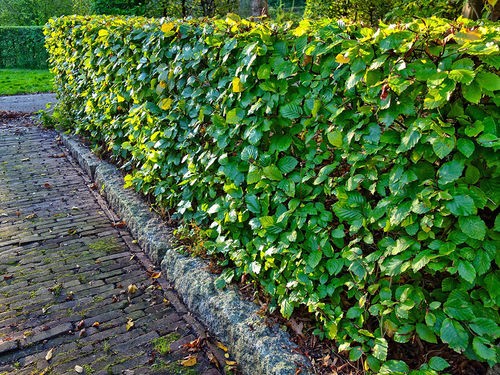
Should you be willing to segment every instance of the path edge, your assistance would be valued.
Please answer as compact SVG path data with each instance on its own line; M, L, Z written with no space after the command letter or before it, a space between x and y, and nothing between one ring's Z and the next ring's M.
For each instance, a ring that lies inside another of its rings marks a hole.
M259 308L253 303L243 300L233 286L220 291L215 286L216 276L207 271L207 264L201 260L180 254L172 248L172 232L157 215L151 211L140 197L131 189L125 189L122 175L116 167L99 159L74 136L60 133L61 140L72 156L95 183L98 190L107 200L112 209L125 221L132 235L146 254L156 265L160 265L164 276L172 285L189 309L200 317L209 330L229 346L230 351L244 374L279 375L295 375L298 367L303 370L299 374L311 374L310 363L305 356L298 354L296 345L292 343L288 334L276 326L269 327L257 313Z

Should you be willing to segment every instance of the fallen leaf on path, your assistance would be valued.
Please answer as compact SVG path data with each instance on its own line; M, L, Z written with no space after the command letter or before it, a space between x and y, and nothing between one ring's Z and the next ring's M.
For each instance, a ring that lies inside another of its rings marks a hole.
M127 289L129 294L134 294L138 291L138 287L134 284L130 284Z
M150 277L154 279L157 279L161 277L161 272L152 272Z
M33 219L37 217L37 214L35 213L33 213L28 215L24 218L28 220L29 220Z
M79 333L79 337L82 337L86 335L86 329L84 328L82 329L81 329Z
M118 228L122 228L126 227L126 223L123 221L119 221L121 222L114 222L112 225L113 227Z
M53 186L49 183L44 183L43 186L44 188L51 189L52 187Z
M207 356L210 362L215 365L219 370L220 366L219 362L216 357L211 351L207 352Z
M14 279L12 278L15 277L11 274L9 275L4 275L3 278L5 281L8 280Z
M75 365L74 369L76 372L81 374L82 372L83 374L84 368L82 366L76 365Z
M237 364L237 362L235 361L227 360L225 361L228 366L236 366Z
M225 345L218 341L217 340L216 345L217 347L225 352L229 351L228 350L228 349Z
M53 356L54 348L51 348L47 353L45 357L46 361L50 361L51 360Z
M198 351L201 349L201 345L202 343L201 338L198 338L181 346L183 348L188 349L188 351Z
M77 323L76 329L79 330L81 330L83 327L84 329L85 323L84 319L83 321L82 319L81 321Z
M80 210L80 208L76 206L74 206L70 209L73 210Z
M126 324L126 330L129 331L134 325L134 323L132 319L129 319Z
M93 323L92 326L92 327L97 328L99 328L100 323L97 321Z
M24 158L20 160L23 162L25 162L30 160L30 158Z
M180 361L180 364L185 367L191 367L197 364L197 360L196 356L190 356L186 358L185 359Z
M66 154L62 153L58 154L54 154L49 156L49 157L54 158L62 158L66 156Z

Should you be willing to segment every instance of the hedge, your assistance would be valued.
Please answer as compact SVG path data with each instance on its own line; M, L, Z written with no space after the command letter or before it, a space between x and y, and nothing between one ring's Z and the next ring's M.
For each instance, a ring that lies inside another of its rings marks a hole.
M500 279L498 243L499 235L498 112L500 81L499 24L461 19L454 22L433 18L374 29L328 21L302 21L299 26L253 23L230 15L226 19L181 21L102 17L66 17L51 21L46 30L50 61L58 83L59 111L70 116L76 132L85 134L95 145L104 145L128 172L125 184L155 198L159 206L176 209L177 216L199 228L206 252L224 257L226 267L219 279L219 287L241 277L257 280L271 299L270 306L288 317L302 305L317 317L317 335L336 340L339 350L348 352L351 360L363 359L366 370L382 373L409 373L406 362L394 359L392 345L420 340L445 344L457 352L492 365L498 361ZM449 366L443 358L433 357L415 373L435 373Z
M48 54L44 46L44 40L43 27L34 26L32 27L7 26L5 27L0 27L0 68L17 68L40 69L46 69L48 66L47 60Z

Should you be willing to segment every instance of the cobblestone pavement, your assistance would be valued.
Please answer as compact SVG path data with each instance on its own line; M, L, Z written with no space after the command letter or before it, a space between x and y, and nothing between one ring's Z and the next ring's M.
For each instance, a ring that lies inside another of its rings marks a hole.
M56 99L56 95L52 93L44 93L40 94L17 95L7 96L0 96L0 110L8 111L23 112L29 113L34 112L41 110L47 110L46 106L49 102L53 104L57 101Z
M15 120L0 119L0 374L164 374L220 374L214 364L217 358L224 363L224 352L214 350L214 342L205 339L203 329L185 309L169 286L154 270L118 219L110 213L83 172L67 156L57 140L57 133L32 126L15 125Z

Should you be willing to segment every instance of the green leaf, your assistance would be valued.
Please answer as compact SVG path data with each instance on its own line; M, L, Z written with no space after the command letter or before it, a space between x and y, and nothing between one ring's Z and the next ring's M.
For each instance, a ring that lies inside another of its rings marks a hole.
M327 134L328 141L334 146L337 147L342 147L343 143L343 136L341 131L337 130L336 130Z
M469 85L462 85L462 95L463 95L465 99L472 103L477 104L478 104L482 96L481 89L480 85L475 81L474 81Z
M374 357L384 362L387 358L388 350L388 344L385 338L376 338L375 341L373 348L373 353Z
M442 341L446 343L454 350L458 352L462 352L468 347L469 341L469 336L461 324L457 321L452 319L447 318L443 320L440 332L440 336Z
M432 146L435 153L441 160L445 157L454 149L455 145L455 141L454 137L438 137L433 141Z
M317 250L315 250L310 253L307 259L307 265L310 267L314 269L318 265L322 258L322 255L321 251Z
M397 149L397 153L405 152L411 149L417 144L421 137L421 133L418 131L414 129L410 130L410 128L402 138L401 140L401 144Z
M500 329L499 325L492 320L487 318L475 318L470 322L470 327L473 331L479 335L484 336L488 336L492 337L496 340L500 335Z
M468 85L474 80L475 75L474 71L465 69L455 69L450 71L448 75L450 79L451 79L457 82Z
M278 167L274 165L273 165L268 166L263 168L263 172L264 176L271 180L280 181L283 179L283 175Z
M500 77L496 74L489 72L479 72L477 76L476 80L482 88L484 88L489 91L493 91L500 90Z
M258 79L263 80L268 79L270 78L271 70L270 66L268 64L264 64L260 66L257 72L257 75Z
M260 204L258 198L254 195L246 195L245 197L245 201L247 205L248 210L253 213L258 214L260 214L261 210Z
M285 299L281 302L280 311L284 318L288 319L292 315L294 308L293 304L291 303L286 299Z
M386 51L391 49L398 50L403 47L404 47L405 41L408 42L412 41L414 37L413 33L406 31L397 31L392 33L384 39L380 41L379 45L382 51Z
M476 271L474 267L470 262L460 260L458 264L458 272L461 277L465 280L470 283L473 283L476 277Z
M465 156L468 158L474 153L475 149L475 147L474 142L468 139L460 138L457 142L457 147L460 152Z
M326 263L326 268L328 272L331 276L334 276L340 273L344 265L344 260L342 259L329 259Z
M273 226L275 223L275 221L273 217L271 216L264 216L259 219L261 224L262 228L266 229Z
M453 215L458 216L467 216L472 215L476 213L476 208L473 199L467 195L458 195L453 197L453 200L446 202L445 206Z
M250 144L255 145L257 145L259 142L263 135L262 131L258 129L249 129L245 134Z
M467 126L465 130L465 134L470 137L475 137L481 133L484 129L484 123L481 121L477 120L472 124Z
M447 79L438 86L434 88L430 88L424 100L424 107L428 109L432 109L437 108L449 101L452 94L455 89L456 83L451 80Z
M359 360L363 354L363 351L361 347L357 346L358 347L353 347L349 352L349 359L354 362L355 361Z
M437 371L442 371L450 366L450 364L444 359L438 356L433 356L429 361L429 367L434 370Z
M472 344L473 349L474 351L480 358L485 359L492 362L496 362L496 352L495 348L490 346L491 344L486 339L479 337L474 337Z
M259 182L261 180L262 176L260 171L259 170L255 170L249 173L248 172L246 181L248 185L254 184Z
M258 151L257 147L256 147L252 145L247 145L242 151L241 155L241 159L245 161L254 160L256 160L258 157L259 152Z
M422 323L417 323L416 326L416 331L420 338L428 342L433 343L437 343L437 339L435 334L433 330L429 327L426 325Z
M226 122L229 124L237 124L243 119L245 115L245 111L243 109L239 108L235 108L227 112L226 117Z
M280 152L288 150L292 142L292 137L289 135L276 135L271 138L271 149L270 147L271 152L276 151Z
M404 361L398 360L389 360L382 365L378 374L381 375L404 375L408 374L410 370L408 366Z
M291 172L294 170L298 163L297 159L291 156L285 156L278 161L278 167L283 174L286 174Z
M298 118L302 115L302 111L301 107L294 103L290 103L283 105L280 109L280 113L284 118L291 119L296 119Z
M482 219L477 216L463 216L459 218L459 226L463 233L472 238L479 240L483 240L485 237L487 229L486 225Z
M445 185L449 183L453 182L460 178L463 172L464 168L464 163L454 160L444 163L438 171L438 183L441 185Z

